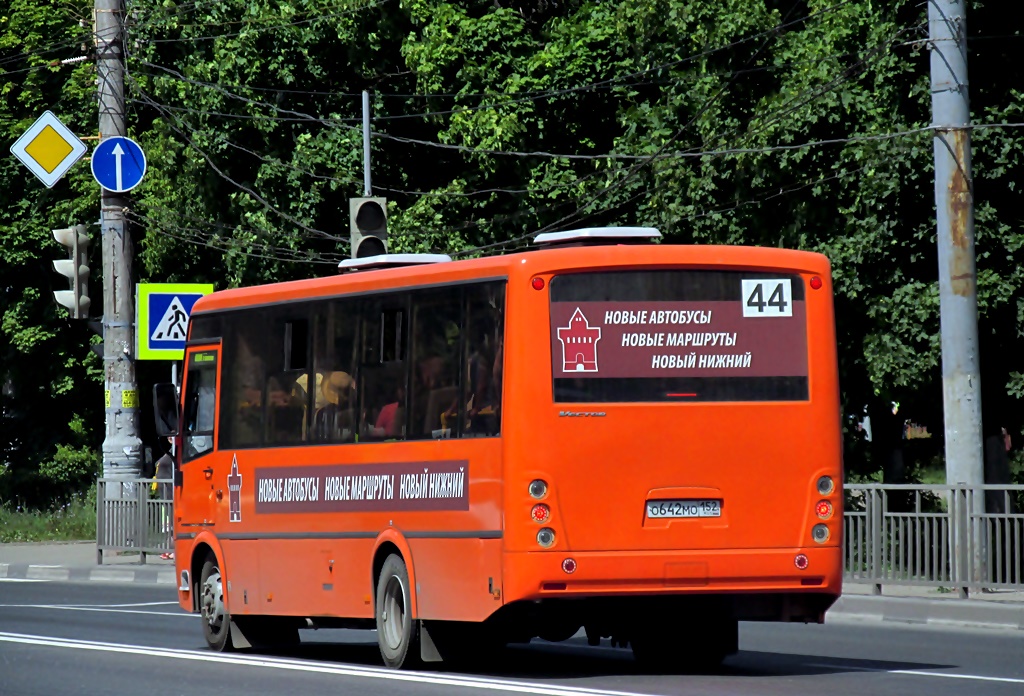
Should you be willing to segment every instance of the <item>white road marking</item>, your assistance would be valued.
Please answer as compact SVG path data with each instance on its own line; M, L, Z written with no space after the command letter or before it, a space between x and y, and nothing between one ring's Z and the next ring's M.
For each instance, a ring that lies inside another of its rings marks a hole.
M30 604L0 604L0 608L22 608L45 609L113 613L147 615L197 617L199 615L188 613L182 610L176 611L149 611L140 609L116 608L122 606L130 607L134 605L86 606L64 605ZM167 604L178 605L172 602ZM165 603L152 603L156 605Z
M162 606L172 606L179 607L178 601L159 601L157 602L123 603L117 604L76 604L54 605L44 605L42 606L63 607L91 607L114 608L130 608L139 607Z
M29 583L48 582L48 580L29 578L0 578L0 582L19 583Z
M530 683L490 678L407 671L397 671L389 669L255 656L228 655L219 653L144 647L119 644L0 632L0 642L166 658L213 663L228 664L391 681L477 689L510 693L532 694L539 696L654 696L649 694Z
M884 669L824 663L804 663L808 666L833 670L843 670L882 673L901 675L918 676L955 679L1017 684L1024 684L1024 678L1000 677L981 675L964 674L918 670Z

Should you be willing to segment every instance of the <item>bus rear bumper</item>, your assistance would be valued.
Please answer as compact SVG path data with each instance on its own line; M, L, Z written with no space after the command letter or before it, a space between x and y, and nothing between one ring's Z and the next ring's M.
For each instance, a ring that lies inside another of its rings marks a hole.
M842 563L841 546L794 548L670 551L600 552L557 551L505 553L504 602L577 597L682 594L739 594L788 593L840 596L842 581Z

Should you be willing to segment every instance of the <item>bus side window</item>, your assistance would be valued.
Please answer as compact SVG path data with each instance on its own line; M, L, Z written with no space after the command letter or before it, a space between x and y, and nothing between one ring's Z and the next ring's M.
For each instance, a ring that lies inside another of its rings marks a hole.
M317 307L313 355L313 405L314 413L312 438L314 442L331 443L355 441L356 422L356 392L355 369L357 354L357 329L359 321L359 300L339 300Z
M416 292L413 296L412 309L413 324L412 357L413 367L408 435L409 439L447 438L457 435L459 398L459 353L461 336L462 304L462 289L457 287Z
M266 384L267 408L265 423L264 445L273 445L303 442L305 438L310 395L298 382L301 377L304 383L308 381L307 369L309 358L309 323L307 319L289 319L273 321L269 342L269 373Z
M214 439L216 372L216 361L208 366L188 369L186 380L185 406L183 434L183 462L189 461L209 452L213 449Z
M259 311L236 312L224 319L224 352L222 358L225 367L222 372L221 445L223 449L259 446L262 440L265 404L266 372L266 357L268 353L267 324L264 313Z
M408 295L401 295L384 300L367 302L362 309L362 326L361 337L362 353L357 379L360 407L360 441L374 441L406 439L408 327Z
M465 369L462 380L463 396L463 437L478 437L495 436L500 433L501 388L503 367L504 307L504 282L466 286L466 336Z

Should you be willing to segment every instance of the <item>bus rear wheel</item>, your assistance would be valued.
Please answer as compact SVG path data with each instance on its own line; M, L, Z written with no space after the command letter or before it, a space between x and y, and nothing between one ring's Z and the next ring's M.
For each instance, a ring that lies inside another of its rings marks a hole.
M234 651L230 633L231 619L225 604L222 578L216 557L211 554L205 560L200 577L199 594L199 604L204 636L209 647L216 652Z
M420 663L420 653L418 623L411 615L411 589L406 565L400 556L392 554L385 560L377 581L375 600L375 615L379 649L385 665L396 669L417 667Z

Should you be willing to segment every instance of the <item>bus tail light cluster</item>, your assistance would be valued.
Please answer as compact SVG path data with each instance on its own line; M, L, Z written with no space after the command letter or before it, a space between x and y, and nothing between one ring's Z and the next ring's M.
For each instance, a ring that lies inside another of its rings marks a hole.
M551 511L550 506L544 503L537 503L532 506L530 513L531 519L539 525L549 521L551 517ZM541 479L535 479L529 484L528 491L532 499L541 500L547 496L549 490L548 483ZM544 527L536 533L536 542L543 548L550 548L555 544L556 536L554 530L548 527Z
M815 505L815 514L819 520L831 520L834 513L834 505L832 501L825 499L821 499ZM823 544L829 541L831 537L831 530L827 524L819 522L812 527L811 532L812 539L819 544ZM835 492L836 487L834 481L829 475L818 477L815 488L820 496L828 496Z

